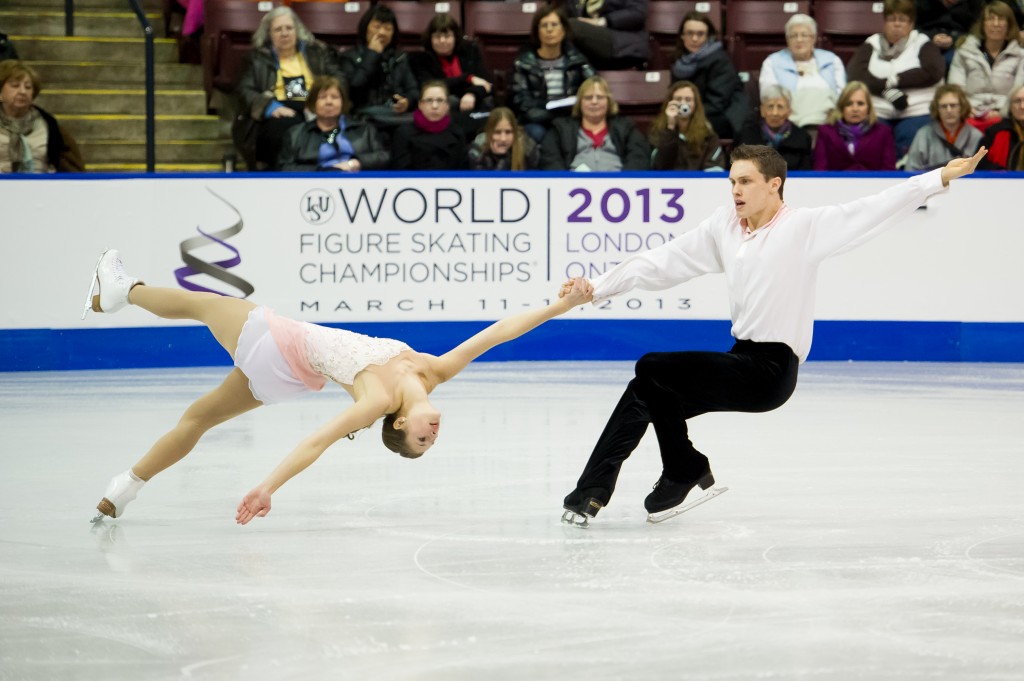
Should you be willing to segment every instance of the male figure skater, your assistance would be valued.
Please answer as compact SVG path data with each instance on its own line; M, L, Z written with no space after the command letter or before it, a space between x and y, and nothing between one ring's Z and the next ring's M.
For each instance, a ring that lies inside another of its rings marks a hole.
M647 353L636 363L634 379L627 385L574 489L564 500L564 521L583 526L610 500L622 463L636 447L651 423L655 426L664 471L645 501L649 521L658 522L713 496L715 491L685 506L680 505L695 486L707 491L715 483L707 457L689 441L686 421L693 416L716 411L766 412L785 404L796 387L798 367L810 351L818 265L828 257L861 244L908 215L932 195L947 189L951 180L972 173L986 152L984 146L971 158L953 159L943 168L911 178L876 195L835 206L816 208L791 208L782 201L787 164L772 147L757 145L740 145L731 154L732 205L718 209L698 227L657 248L629 257L592 281L594 303L635 289L662 290L707 273L726 273L735 345L727 352L677 352ZM572 283L567 281L559 293L572 291Z

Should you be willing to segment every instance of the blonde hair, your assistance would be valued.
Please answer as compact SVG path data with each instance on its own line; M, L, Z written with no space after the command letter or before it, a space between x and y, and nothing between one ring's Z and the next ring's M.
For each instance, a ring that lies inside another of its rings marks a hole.
M583 98L599 85L603 88L608 98L608 103L607 116L616 116L619 112L619 108L617 103L613 97L607 82L604 78L598 75L594 75L586 79L580 86L577 91L576 101L572 110L572 117L577 118L581 118L581 103Z
M858 91L863 91L867 101L868 114L867 121L873 126L877 121L877 114L874 107L871 94L866 84L860 81L849 81L839 96L834 109L828 119L828 123L834 123L843 119L843 111L849 103L854 93Z

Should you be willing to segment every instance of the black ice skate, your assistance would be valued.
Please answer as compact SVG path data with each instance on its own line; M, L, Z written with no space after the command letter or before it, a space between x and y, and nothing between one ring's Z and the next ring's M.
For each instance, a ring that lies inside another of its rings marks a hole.
M690 483L678 483L662 475L656 483L652 492L646 498L644 504L649 514L647 520L651 523L658 523L685 512L727 491L727 487L714 487L715 480L713 475L709 470L705 475ZM698 486L707 493L687 503L683 503L692 489Z
M589 527L589 519L594 517L607 502L608 495L606 490L598 488L587 488L583 490L575 490L566 497L563 504L564 512L562 516L562 522L578 527L585 528Z

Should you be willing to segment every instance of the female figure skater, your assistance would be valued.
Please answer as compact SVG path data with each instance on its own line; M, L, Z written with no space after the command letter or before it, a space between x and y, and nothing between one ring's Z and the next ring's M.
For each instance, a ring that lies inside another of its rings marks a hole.
M382 437L386 446L406 458L419 458L437 439L441 414L428 400L433 389L456 375L476 357L591 299L592 287L582 278L566 289L568 293L545 307L521 312L495 323L440 357L414 351L403 343L286 319L248 301L214 294L148 286L126 273L117 250L107 250L99 258L85 308L110 314L130 303L166 319L192 319L204 323L234 360L235 367L220 386L191 404L175 427L159 439L143 457L129 469L112 479L97 509L96 521L105 516L119 518L146 481L188 455L206 430L264 404L279 402L310 390L320 390L329 379L338 383L356 402L299 443L261 484L248 493L237 508L236 522L244 524L271 511L271 495L288 480L314 462L330 445L384 417Z

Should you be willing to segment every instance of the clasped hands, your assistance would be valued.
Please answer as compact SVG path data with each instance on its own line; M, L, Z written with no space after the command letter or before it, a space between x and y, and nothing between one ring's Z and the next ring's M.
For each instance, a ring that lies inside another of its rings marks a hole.
M559 293L559 299L565 299L573 306L584 304L592 301L594 289L592 284L585 278L580 277L569 279L560 286Z

